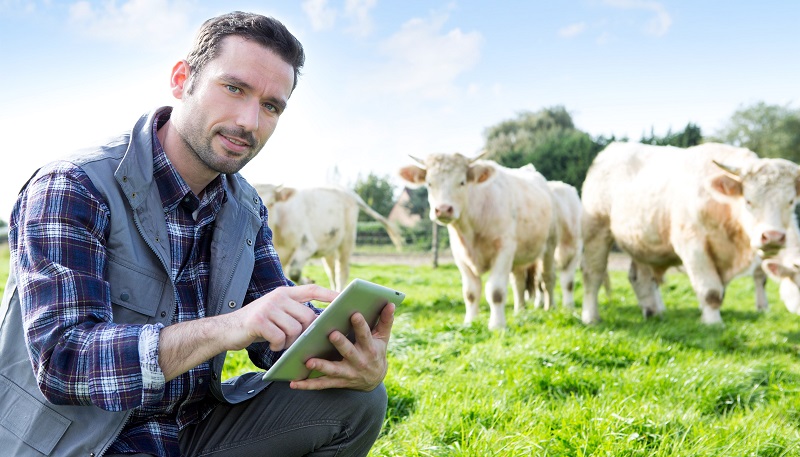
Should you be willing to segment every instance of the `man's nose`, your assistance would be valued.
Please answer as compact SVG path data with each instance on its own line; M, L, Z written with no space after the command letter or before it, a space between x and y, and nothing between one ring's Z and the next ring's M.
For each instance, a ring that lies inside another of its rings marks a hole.
M260 102L256 101L252 102L248 101L242 108L238 117L238 125L244 129L251 132L257 131L258 127L261 108Z

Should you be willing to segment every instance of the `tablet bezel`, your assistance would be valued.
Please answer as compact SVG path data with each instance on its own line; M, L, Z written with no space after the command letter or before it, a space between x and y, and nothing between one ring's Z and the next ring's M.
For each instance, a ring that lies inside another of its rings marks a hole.
M299 380L321 376L319 372L309 370L305 365L307 360L314 357L329 360L341 360L341 356L328 338L331 332L337 330L346 335L352 341L356 341L350 319L354 313L361 313L372 329L376 325L383 307L390 302L398 305L405 299L405 293L358 278L352 281L323 311L314 321L262 376L264 381L286 381Z

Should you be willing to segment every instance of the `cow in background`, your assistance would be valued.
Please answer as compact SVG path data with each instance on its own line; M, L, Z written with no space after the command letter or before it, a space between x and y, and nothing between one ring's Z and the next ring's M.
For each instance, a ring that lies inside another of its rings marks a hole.
M555 268L558 274L562 295L562 302L566 309L573 309L575 305L574 296L574 287L576 271L581 262L583 247L583 242L581 230L581 221L583 209L576 187L560 181L547 181L554 199L556 220L556 247L554 253ZM541 280L538 267L533 266L528 273L527 291L534 297L534 306L538 308L543 304L544 286ZM536 170L531 164L521 167L522 170ZM610 292L610 285L605 289Z
M773 256L760 261L760 268L756 268L754 273L757 302L757 310L766 311L768 307L765 286L767 275L779 283L779 294L788 311L794 314L800 314L800 232L795 220L787 231L786 247Z
M760 250L768 256L773 255L784 246L800 184L800 173L797 165L782 159L761 159L752 151L721 144L708 143L685 149L632 143L612 143L596 157L587 174L581 194L584 207L584 296L582 318L585 323L598 322L597 292L606 270L609 249L613 241L633 258L629 278L645 317L661 314L665 307L658 288L665 271L672 266L683 264L700 304L703 324L722 323L720 311L726 285L735 277L748 270Z
M383 225L397 249L401 249L404 241L399 228L366 204L360 196L353 191L337 187L318 187L299 189L268 184L260 184L254 186L268 209L269 225L273 232L273 244L283 265L292 281L299 283L301 279L302 269L309 259L320 257L332 289L339 291L343 290L349 278L350 259L356 244L358 213L363 211Z
M422 160L411 157L420 164L402 167L398 174L412 187L427 186L431 220L447 227L454 260L461 274L463 295L466 307L465 323L469 324L477 318L479 301L481 296L481 276L488 272L485 289L486 298L490 306L489 329L501 329L506 327L505 308L509 277L513 278L514 309L517 314L524 307L526 271L537 262L541 262L545 294L543 300L546 309L552 305L555 278L554 261L556 218L553 197L544 177L536 171L509 169L491 161L456 154L433 154Z

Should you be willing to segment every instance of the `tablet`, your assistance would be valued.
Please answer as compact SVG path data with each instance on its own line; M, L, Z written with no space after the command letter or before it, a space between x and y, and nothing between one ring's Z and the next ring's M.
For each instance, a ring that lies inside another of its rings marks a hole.
M354 279L322 312L312 323L270 368L261 378L266 381L286 381L299 380L321 376L321 373L307 369L304 363L311 358L320 358L328 360L341 360L342 357L327 337L336 329L345 335L352 341L355 341L355 335L350 320L351 316L357 312L362 314L371 328L375 326L385 305L389 303L399 304L406 298L404 293L361 279Z

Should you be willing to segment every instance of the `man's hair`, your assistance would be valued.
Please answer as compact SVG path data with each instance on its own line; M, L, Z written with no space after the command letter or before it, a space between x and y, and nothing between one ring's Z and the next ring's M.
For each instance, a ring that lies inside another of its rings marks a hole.
M193 46L186 59L192 72L191 77L200 74L204 66L218 55L222 40L229 36L239 36L256 42L276 53L287 63L293 66L294 72L294 80L292 90L296 87L301 68L304 64L305 57L302 44L294 37L282 23L273 18L257 14L236 11L206 20L198 32Z

